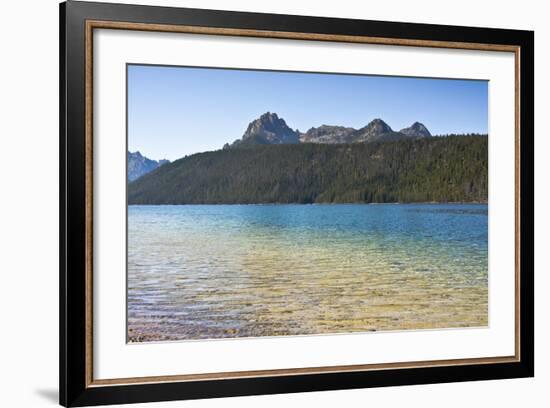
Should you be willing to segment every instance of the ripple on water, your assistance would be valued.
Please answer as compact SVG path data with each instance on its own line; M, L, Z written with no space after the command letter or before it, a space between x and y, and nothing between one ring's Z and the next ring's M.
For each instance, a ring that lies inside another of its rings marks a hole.
M147 341L334 333L380 330L394 330L486 326L488 318L487 225L487 205L342 205L206 206L130 206L128 213L128 337L130 341Z

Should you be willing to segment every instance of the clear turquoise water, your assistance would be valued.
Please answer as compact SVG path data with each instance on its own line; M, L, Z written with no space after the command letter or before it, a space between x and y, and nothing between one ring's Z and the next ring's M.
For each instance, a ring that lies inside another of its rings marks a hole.
M423 204L351 205L198 205L176 206L128 206L128 338L130 342L236 337L289 335L480 326L487 326L488 205Z

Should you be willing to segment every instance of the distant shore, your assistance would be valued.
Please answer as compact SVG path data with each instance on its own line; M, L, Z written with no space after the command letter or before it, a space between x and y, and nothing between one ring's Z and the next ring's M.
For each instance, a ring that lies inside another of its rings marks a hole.
M207 205L211 206L224 205L230 206L259 205L333 205L484 205L488 205L488 201L458 202L439 202L431 201L429 202L368 202L370 203L360 202L339 203L331 202L309 203L290 202L254 203L197 203L173 204L169 203L163 204L128 204L128 206L190 206Z

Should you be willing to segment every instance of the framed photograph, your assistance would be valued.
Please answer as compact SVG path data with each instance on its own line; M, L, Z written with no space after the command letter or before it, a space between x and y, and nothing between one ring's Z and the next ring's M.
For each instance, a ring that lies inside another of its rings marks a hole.
M522 377L534 376L533 277L534 33L525 31L67 1L60 6L60 221L60 404L78 406Z

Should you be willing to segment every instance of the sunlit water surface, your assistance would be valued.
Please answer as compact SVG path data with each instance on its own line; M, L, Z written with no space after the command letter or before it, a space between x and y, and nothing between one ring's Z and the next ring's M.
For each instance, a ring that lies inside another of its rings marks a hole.
M488 286L487 205L399 205L197 205L175 206L128 206L128 340L132 342L261 336L297 335L371 331L486 326L488 321Z

